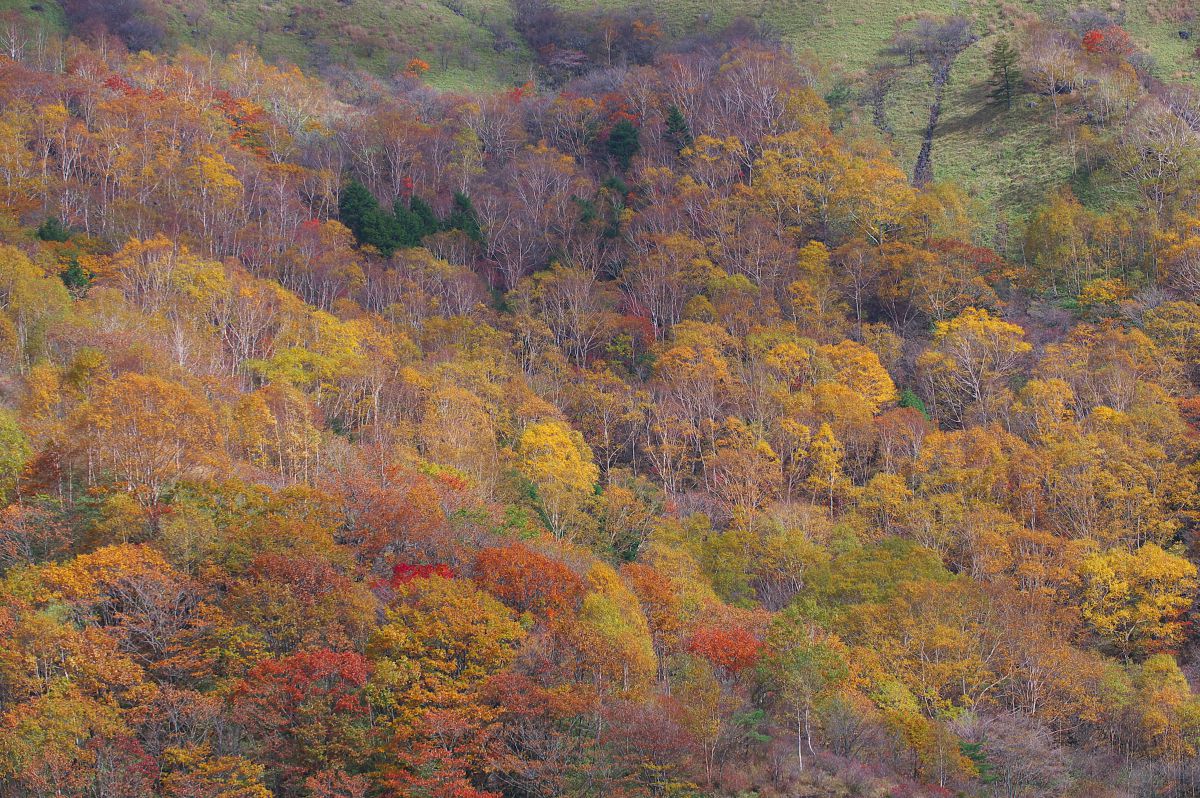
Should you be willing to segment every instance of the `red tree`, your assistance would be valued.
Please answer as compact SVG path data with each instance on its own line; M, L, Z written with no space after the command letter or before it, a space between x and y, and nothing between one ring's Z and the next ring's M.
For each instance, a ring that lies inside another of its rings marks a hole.
M320 772L344 767L365 755L370 710L362 693L372 669L370 661L358 653L319 649L265 661L255 666L235 688L233 694L233 717L259 744L264 760L272 764L274 773L290 794L298 793L306 778Z
M530 612L550 618L565 609L569 609L581 598L583 591L581 580L568 567L520 544L486 549L479 552L475 562L474 579L478 585L518 612Z
M735 625L724 624L720 625L700 625L693 633L687 647L688 651L707 660L714 665L731 674L736 674L754 665L758 659L761 643L749 630Z

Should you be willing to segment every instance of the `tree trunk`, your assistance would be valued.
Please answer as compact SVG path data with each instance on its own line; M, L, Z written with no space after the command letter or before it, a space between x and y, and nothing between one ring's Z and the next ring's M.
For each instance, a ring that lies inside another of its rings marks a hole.
M815 750L813 746L810 721L810 710L806 707L804 715L804 719L805 733L807 746L811 754L815 755Z
M799 768L802 772L804 768L803 743L804 743L804 729L803 716L798 713L797 716L797 752L799 760Z

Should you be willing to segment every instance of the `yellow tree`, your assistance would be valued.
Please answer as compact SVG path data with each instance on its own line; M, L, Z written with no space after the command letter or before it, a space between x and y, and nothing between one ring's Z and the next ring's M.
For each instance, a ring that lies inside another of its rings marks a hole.
M72 419L71 427L90 481L109 474L148 508L157 503L166 487L191 470L219 463L220 437L215 415L208 403L179 384L158 377L129 372L101 385L90 400L78 409Z
M782 482L782 472L779 458L766 441L739 420L730 417L714 454L706 465L715 490L731 514L749 530L753 532L755 516L762 507L778 493Z
M1022 357L1033 348L1024 339L1024 330L1019 326L994 317L985 309L968 308L954 319L937 323L934 330L933 347L921 355L917 363L927 384L939 415L956 424L964 424L971 411L977 412L980 422L987 423L995 415L999 401L1007 391L1006 382L1017 370Z
M815 497L825 497L828 503L829 509L833 511L836 496L848 483L842 469L844 451L828 422L822 424L812 439L808 452L811 468L806 482Z
M876 414L882 407L896 400L897 390L891 377L880 361L876 353L864 345L848 339L837 344L819 348L832 365L834 380L852 390L869 403Z
M432 708L452 708L471 703L486 679L509 665L526 633L508 608L469 581L434 576L414 580L400 587L396 606L387 612L385 621L368 644L367 655L376 662L379 684L389 686L393 710L401 721Z
M588 574L586 591L578 616L569 628L569 634L580 656L580 671L589 672L599 690L619 689L628 690L643 686L651 680L657 671L658 665L649 626L637 596L622 581L617 573L607 564L597 563Z
M16 486L22 470L33 453L28 439L13 414L6 410L0 408L0 500L4 499Z
M1128 705L1133 742L1146 753L1165 761L1182 762L1196 755L1200 737L1200 700L1193 692L1186 677L1170 654L1155 654L1132 670L1132 694L1129 698Z
M1165 551L1154 543L1147 543L1134 551L1117 548L1085 558L1081 568L1083 587L1081 611L1085 620L1095 632L1124 657L1129 658L1172 647L1181 642L1186 631L1181 615L1192 603L1197 586L1197 568L1189 561Z
M215 249L226 242L222 240L231 230L232 221L238 211L243 188L234 168L220 152L207 147L185 171L191 200L204 238Z
M70 302L66 288L56 276L48 273L30 260L22 251L10 246L0 246L0 365L11 357L23 368L36 359L47 325L67 312Z
M886 154L861 146L855 149L843 146L820 120L810 118L801 120L801 129L765 138L762 152L755 164L755 197L782 228L800 228L815 223L825 230L841 238L858 235L878 246L883 244L908 211L915 194L904 174Z
M520 471L536 486L549 527L556 537L563 538L587 521L585 510L593 496L599 473L591 450L578 432L557 420L528 425L521 436L517 447Z
M240 398L233 412L235 440L242 454L257 466L275 469L290 482L309 482L314 478L320 451L321 439L317 415L307 398L297 389L286 383L273 383Z

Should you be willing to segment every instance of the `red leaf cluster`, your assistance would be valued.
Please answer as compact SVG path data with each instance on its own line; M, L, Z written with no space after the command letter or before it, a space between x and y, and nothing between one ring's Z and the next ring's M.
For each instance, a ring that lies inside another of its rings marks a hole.
M688 651L707 660L712 664L733 675L753 666L757 662L762 643L747 630L739 626L721 625L702 625L697 627L687 645Z
M453 569L448 565L439 563L435 564L419 564L401 563L394 566L390 585L395 588L418 579L427 579L435 576L446 579L453 579L456 575Z

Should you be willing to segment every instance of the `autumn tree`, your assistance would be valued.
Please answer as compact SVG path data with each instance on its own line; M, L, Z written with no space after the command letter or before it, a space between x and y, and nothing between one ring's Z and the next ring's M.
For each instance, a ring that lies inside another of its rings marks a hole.
M1162 549L1153 543L1147 543L1134 551L1116 549L1090 556L1082 562L1081 573L1084 582L1081 607L1084 618L1103 639L1124 657L1143 656L1164 648L1169 649L1179 643L1183 630L1181 614L1190 604L1197 586L1195 565Z
M586 524L586 510L600 473L593 460L593 454L578 432L571 429L561 422L550 421L529 425L521 435L518 445L521 471L535 486L550 529L558 538L566 537Z
M158 377L128 372L104 383L73 417L72 424L81 453L81 464L90 480L111 477L148 507L156 504L170 483L192 470L218 464L220 436L214 413L206 402L181 385Z
M566 566L521 544L512 544L506 546L481 550L475 559L473 579L485 590L519 612L528 612L547 619L573 611L583 592L583 582Z
M1031 345L1023 340L1024 332L1020 327L993 316L985 310L967 307L957 318L935 325L933 346L920 356L918 365L923 373L938 412L953 423L964 424L970 411L978 413L985 422L998 411L997 403L1005 397L1007 379L1016 371L1022 356L1031 351Z
M767 650L762 667L776 691L779 701L791 713L796 736L796 751L800 768L804 769L804 749L815 755L812 732L812 714L819 700L837 690L839 684L849 676L843 648L838 640L818 635L811 621L792 608L776 618L767 639Z
M20 475L32 455L32 449L28 439L15 418L9 411L0 410L0 449L3 453L0 457L0 498L10 495L17 486Z
M456 708L471 702L487 677L506 667L514 659L516 646L526 635L508 608L466 580L433 576L409 582L398 591L398 601L368 645L368 656L374 661L379 680L393 692L387 711L402 723L409 724L424 711L437 707ZM420 669L413 674L407 671L409 661L420 663Z
M658 664L650 636L647 622L637 597L622 581L619 575L609 566L598 562L586 577L586 589L577 618L568 633L578 653L578 667L582 676L592 682L598 691L617 691L636 689L650 680L656 672Z
M297 790L306 778L330 767L355 763L361 755L366 738L368 707L363 691L371 671L369 662L357 653L315 650L293 654L279 660L268 660L256 666L235 689L233 697L233 716L261 746L260 755L270 760L273 782L288 792Z

